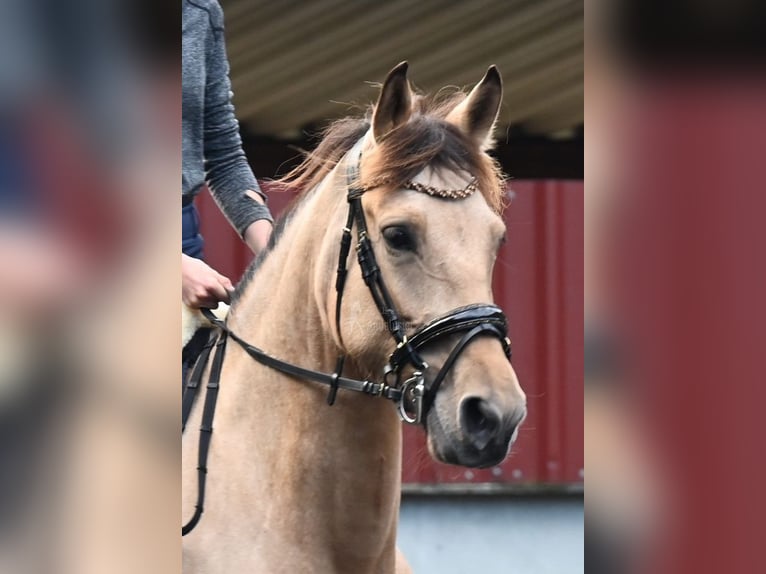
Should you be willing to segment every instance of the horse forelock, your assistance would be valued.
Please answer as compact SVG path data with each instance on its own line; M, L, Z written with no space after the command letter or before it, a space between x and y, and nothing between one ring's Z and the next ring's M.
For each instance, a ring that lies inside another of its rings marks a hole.
M364 178L371 180L386 180L390 187L400 187L426 168L469 173L477 179L477 183L488 204L499 214L505 206L505 191L504 178L498 163L481 149L475 141L446 119L448 114L467 96L464 92L442 90L434 96L416 95L413 101L413 113L409 121L388 133L382 141L376 143L366 159ZM314 151L307 152L303 162L278 181L289 188L302 194L320 184L351 148L368 133L375 107L370 105L364 118L344 118L331 123L322 133L321 141Z
M478 188L491 208L500 214L504 207L504 188L501 172L497 163L457 127L441 118L430 115L416 115L405 124L390 132L383 141L376 145L367 158L363 177L371 181L386 181L389 188L394 189L406 187L405 182L412 180L428 167L433 171L464 172L476 178Z

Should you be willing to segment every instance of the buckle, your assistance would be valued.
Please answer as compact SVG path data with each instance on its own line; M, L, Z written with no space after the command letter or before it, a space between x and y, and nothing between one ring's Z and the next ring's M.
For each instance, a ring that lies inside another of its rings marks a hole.
M425 390L424 377L421 371L415 371L412 376L402 384L401 391L401 397L398 403L398 411L401 419L408 424L420 424L423 412L423 398L425 394Z

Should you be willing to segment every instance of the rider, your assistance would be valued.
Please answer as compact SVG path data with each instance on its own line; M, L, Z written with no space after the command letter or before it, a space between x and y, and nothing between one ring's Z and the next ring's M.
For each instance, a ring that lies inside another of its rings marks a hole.
M184 0L182 8L183 19L182 28L182 194L183 216L182 271L182 299L190 307L216 307L219 301L228 302L233 286L230 280L203 262L203 240L199 232L199 217L193 201L205 182L228 220L255 254L265 247L272 230L273 220L265 201L266 197L259 187L244 154L237 120L234 111L224 37L222 10L217 0Z

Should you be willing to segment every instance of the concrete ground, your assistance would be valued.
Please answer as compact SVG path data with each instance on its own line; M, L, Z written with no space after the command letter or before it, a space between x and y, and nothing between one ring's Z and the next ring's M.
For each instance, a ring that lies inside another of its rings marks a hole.
M398 538L400 547L407 558L415 574L578 574L584 572L583 527L584 512L582 495L558 496L422 496L404 495L402 502Z

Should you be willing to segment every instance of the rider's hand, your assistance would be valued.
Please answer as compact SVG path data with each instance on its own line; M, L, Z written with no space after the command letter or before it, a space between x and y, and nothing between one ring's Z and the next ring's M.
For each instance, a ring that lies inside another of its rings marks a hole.
M182 298L184 303L190 307L195 308L205 307L214 309L220 301L228 303L230 299L230 293L234 288L230 280L217 272L201 260L182 254Z

